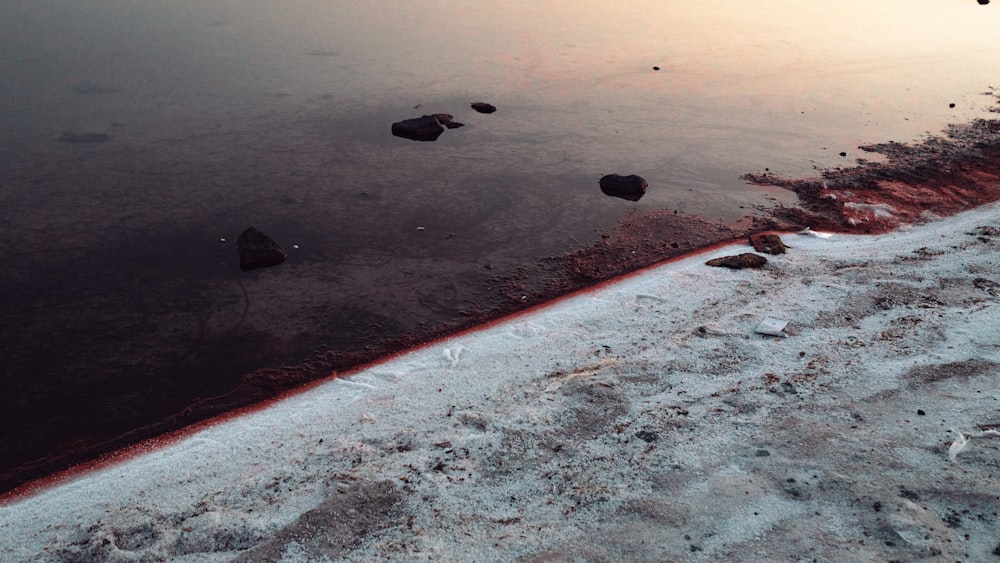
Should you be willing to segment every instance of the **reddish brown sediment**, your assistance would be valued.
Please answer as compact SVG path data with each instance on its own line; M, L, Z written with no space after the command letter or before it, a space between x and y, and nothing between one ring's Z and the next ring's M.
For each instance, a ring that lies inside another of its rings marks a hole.
M914 144L890 143L862 146L863 151L885 155L886 162L860 161L856 167L827 170L819 178L789 179L767 174L746 174L743 178L755 184L779 186L794 191L801 202L798 207L782 207L772 213L776 219L817 229L861 233L879 233L894 229L903 224L921 222L932 216L946 216L1000 199L1000 120L978 119L968 124L951 126L943 134Z
M746 239L747 234L765 230L787 231L804 228L863 233L884 232L903 224L954 213L1000 199L1000 120L977 120L969 124L949 128L944 135L913 144L886 143L862 148L886 155L886 162L860 162L857 167L828 170L818 178L790 179L761 174L746 174L748 182L786 187L797 194L801 204L759 211L759 215L731 225L665 209L633 211L595 242L563 255L546 258L496 275L474 288L475 301L463 304L457 315L415 328L365 320L345 325L353 339L332 350L313 349L306 360L289 366L262 367L267 357L255 350L262 335L250 332L234 333L194 354L178 363L176 372L166 373L165 389L156 389L158 403L142 407L140 415L81 425L63 411L72 407L83 413L99 388L87 387L60 392L65 402L31 403L31 396L18 397L7 417L32 417L40 434L9 431L4 443L25 445L17 455L7 449L0 463L0 492L32 490L31 480L49 477L83 463L102 459L109 463L171 440L209 421L242 413L290 392L435 340L494 321L667 260L727 242ZM185 366L218 350L231 354L234 347L247 351L226 368L231 372L195 397L179 396L191 379L182 379ZM125 394L110 405L125 414L133 395ZM31 389L27 382L15 382L12 392ZM117 381L128 383L125 372Z

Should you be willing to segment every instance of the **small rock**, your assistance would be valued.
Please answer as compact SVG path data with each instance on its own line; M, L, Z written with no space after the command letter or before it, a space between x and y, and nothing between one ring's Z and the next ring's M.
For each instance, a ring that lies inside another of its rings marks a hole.
M949 103L949 108L955 108L956 106L956 104L954 103Z
M659 71L660 69L660 67L658 66L654 66L652 67L654 71Z
M658 434L655 432L642 430L637 432L636 432L635 436L645 442L650 443L655 442L658 438Z
M706 265L717 267L724 267L732 269L761 268L767 263L767 259L763 256L751 253L744 253L742 254L717 258L707 261Z
M610 174L602 177L599 182L602 192L607 195L621 198L632 201L638 201L645 193L648 186L646 180L637 175L622 176L617 174Z
M284 261L287 255L285 251L273 240L253 227L249 227L238 237L237 246L240 258L241 270L246 271L276 265Z
M431 115L425 115L421 117L392 123L392 134L395 136L417 141L435 141L445 129L435 116Z
M774 255L786 253L787 248L777 234L768 234L760 233L749 236L749 242L757 252L762 252Z
M437 119L444 126L449 129L453 129L458 128L464 126L464 123L459 122L455 122L453 116L449 114L440 113L438 114L433 114L433 117Z
M925 416L926 414L924 410L920 409L917 410L917 415L920 416Z
M497 108L491 104L483 102L473 102L471 104L471 108L480 113L490 114L496 112Z
M838 154L842 157L846 157L847 155L847 153L843 151Z
M985 5L989 4L990 0L977 0L979 5ZM998 555L1000 555L997 551L993 552ZM998 547L998 550L1000 550L1000 547Z

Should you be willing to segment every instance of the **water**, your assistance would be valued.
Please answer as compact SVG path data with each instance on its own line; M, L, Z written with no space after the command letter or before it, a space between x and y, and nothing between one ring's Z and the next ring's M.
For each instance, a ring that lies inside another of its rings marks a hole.
M747 185L738 176L765 168L794 177L854 161L859 143L912 139L982 114L998 54L996 9L960 0L811 3L771 0L736 7L730 2L532 3L263 1L81 3L7 0L0 7L0 215L0 249L8 259L0 277L0 310L4 355L0 377L5 481L55 469L54 452L99 451L176 426L479 318L498 303L500 286L517 288L519 272L595 243L629 211L663 209L731 222L792 195ZM240 273L233 241L252 224L288 249L289 261L273 269ZM467 126L446 132L434 143L416 143L389 135L391 122L439 112L452 114ZM651 187L639 203L607 198L596 187L606 173L641 174ZM470 110L471 101L493 102L500 110L488 116ZM78 143L59 141L66 134L101 142Z

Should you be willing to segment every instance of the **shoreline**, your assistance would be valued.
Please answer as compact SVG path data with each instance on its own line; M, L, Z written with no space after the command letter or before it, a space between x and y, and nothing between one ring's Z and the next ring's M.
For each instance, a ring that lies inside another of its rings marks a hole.
M1000 359L993 335L1000 309L1000 283L993 268L1000 253L1000 206L996 204L880 235L784 236L790 250L759 270L734 271L704 266L705 258L732 253L729 246L660 266L483 329L449 338L343 378L334 379L259 411L204 428L169 446L0 507L0 536L18 544L0 545L11 557L29 559L44 552L50 559L138 557L221 561L290 558L410 560L507 557L526 561L568 558L653 560L813 557L828 560L920 558L981 559L996 547L997 502L991 486L1000 441L976 433L999 425L995 385ZM790 320L786 339L756 335L752 329L766 315ZM953 429L973 438L954 458L949 455L958 438Z
M887 154L888 161L825 171L820 178L788 179L766 174L746 174L747 182L778 186L796 192L802 204L796 207L780 206L732 226L665 209L629 213L595 243L572 253L547 258L489 279L476 304L461 311L462 319L419 330L403 331L393 337L369 340L364 349L352 351L329 350L315 353L309 359L295 366L263 368L243 374L237 383L221 394L188 402L185 408L153 423L110 436L96 443L72 445L64 443L45 456L0 469L0 489L5 496L39 479L53 478L68 466L97 463L143 445L165 439L191 425L200 426L285 396L304 386L309 388L339 372L353 373L362 367L531 310L536 306L575 295L632 272L638 271L762 231L792 231L807 227L838 232L885 232L906 223L926 221L933 209L944 216L1000 198L1000 120L981 119L965 125L953 125L942 136L911 144L887 143L866 148Z
M78 463L64 470L27 481L7 491L0 491L0 506L12 504L31 497L53 487L57 487L125 462L134 458L172 445L204 430L237 418L262 411L290 398L300 395L337 379L345 378L431 347L437 346L449 340L491 330L498 325L513 322L520 318L542 313L564 301L583 296L675 262L692 259L731 247L735 249L743 245L739 240L718 243L646 266L540 302L523 309L446 334L358 365L334 371L325 377L313 380L261 401L236 408L153 437L147 438ZM785 232L779 234L790 235L795 233Z

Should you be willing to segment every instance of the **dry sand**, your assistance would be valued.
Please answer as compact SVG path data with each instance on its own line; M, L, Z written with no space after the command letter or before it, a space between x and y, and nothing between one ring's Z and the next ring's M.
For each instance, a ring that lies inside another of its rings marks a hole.
M790 253L773 257L762 270L732 271L703 265L706 259L748 250L738 244L677 261L472 333L448 339L286 399L264 410L200 430L176 443L0 506L0 549L4 561L127 561L522 560L526 561L813 560L825 561L986 560L1000 552L1000 440L992 436L1000 425L1000 339L1000 206L994 205L879 236L784 234ZM756 325L767 316L788 320L787 338L754 334ZM970 440L959 452L957 431Z

